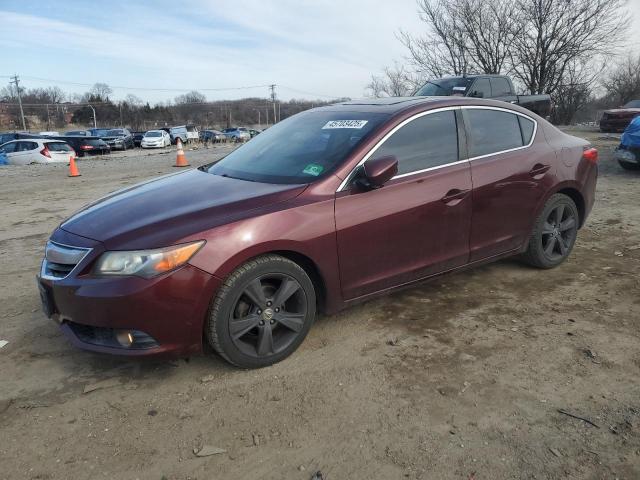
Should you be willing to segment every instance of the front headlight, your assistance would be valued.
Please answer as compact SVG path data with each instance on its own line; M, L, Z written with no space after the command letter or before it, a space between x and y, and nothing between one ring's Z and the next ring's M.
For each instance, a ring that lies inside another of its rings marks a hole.
M175 269L185 264L203 245L204 240L191 243L178 245L160 249L132 251L108 251L101 255L94 268L94 273L103 276L138 276L149 278Z

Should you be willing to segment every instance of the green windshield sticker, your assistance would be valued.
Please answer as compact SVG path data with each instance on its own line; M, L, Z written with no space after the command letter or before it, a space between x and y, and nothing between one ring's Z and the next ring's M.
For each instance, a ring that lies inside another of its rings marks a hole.
M315 176L319 176L322 172L324 169L324 167L320 165L311 163L312 164L309 164L304 168L303 173Z

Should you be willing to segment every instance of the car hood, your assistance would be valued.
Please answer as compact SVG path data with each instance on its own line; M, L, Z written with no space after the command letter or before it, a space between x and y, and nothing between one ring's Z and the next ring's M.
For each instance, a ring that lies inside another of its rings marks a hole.
M173 244L187 237L220 225L258 214L266 207L296 197L305 189L307 185L280 185L252 182L210 174L200 170L191 170L186 172L162 177L115 192L85 207L61 224L60 228L71 233L102 242L107 249L138 249L157 248Z
M632 115L640 113L640 108L621 108L619 109L613 109L605 110L604 113L611 114L627 114Z

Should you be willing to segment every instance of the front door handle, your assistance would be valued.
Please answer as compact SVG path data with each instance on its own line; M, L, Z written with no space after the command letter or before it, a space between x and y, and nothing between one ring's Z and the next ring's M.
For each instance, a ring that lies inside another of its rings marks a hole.
M463 190L459 189L450 189L446 194L441 200L444 204L452 205L456 204L465 197L467 196L470 191L468 188Z
M542 175L547 172L550 168L550 165L546 165L538 163L533 166L529 173L532 177L536 177Z

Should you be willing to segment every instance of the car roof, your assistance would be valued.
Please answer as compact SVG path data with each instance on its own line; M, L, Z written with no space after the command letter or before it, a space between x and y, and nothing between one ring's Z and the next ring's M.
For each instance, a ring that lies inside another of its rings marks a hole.
M429 110L446 107L474 106L499 108L525 114L529 116L537 117L534 113L519 106L499 100L454 96L417 96L413 97L388 97L377 99L366 99L343 102L313 109L317 111L332 111L368 113L384 113L393 116L410 110L415 111Z

